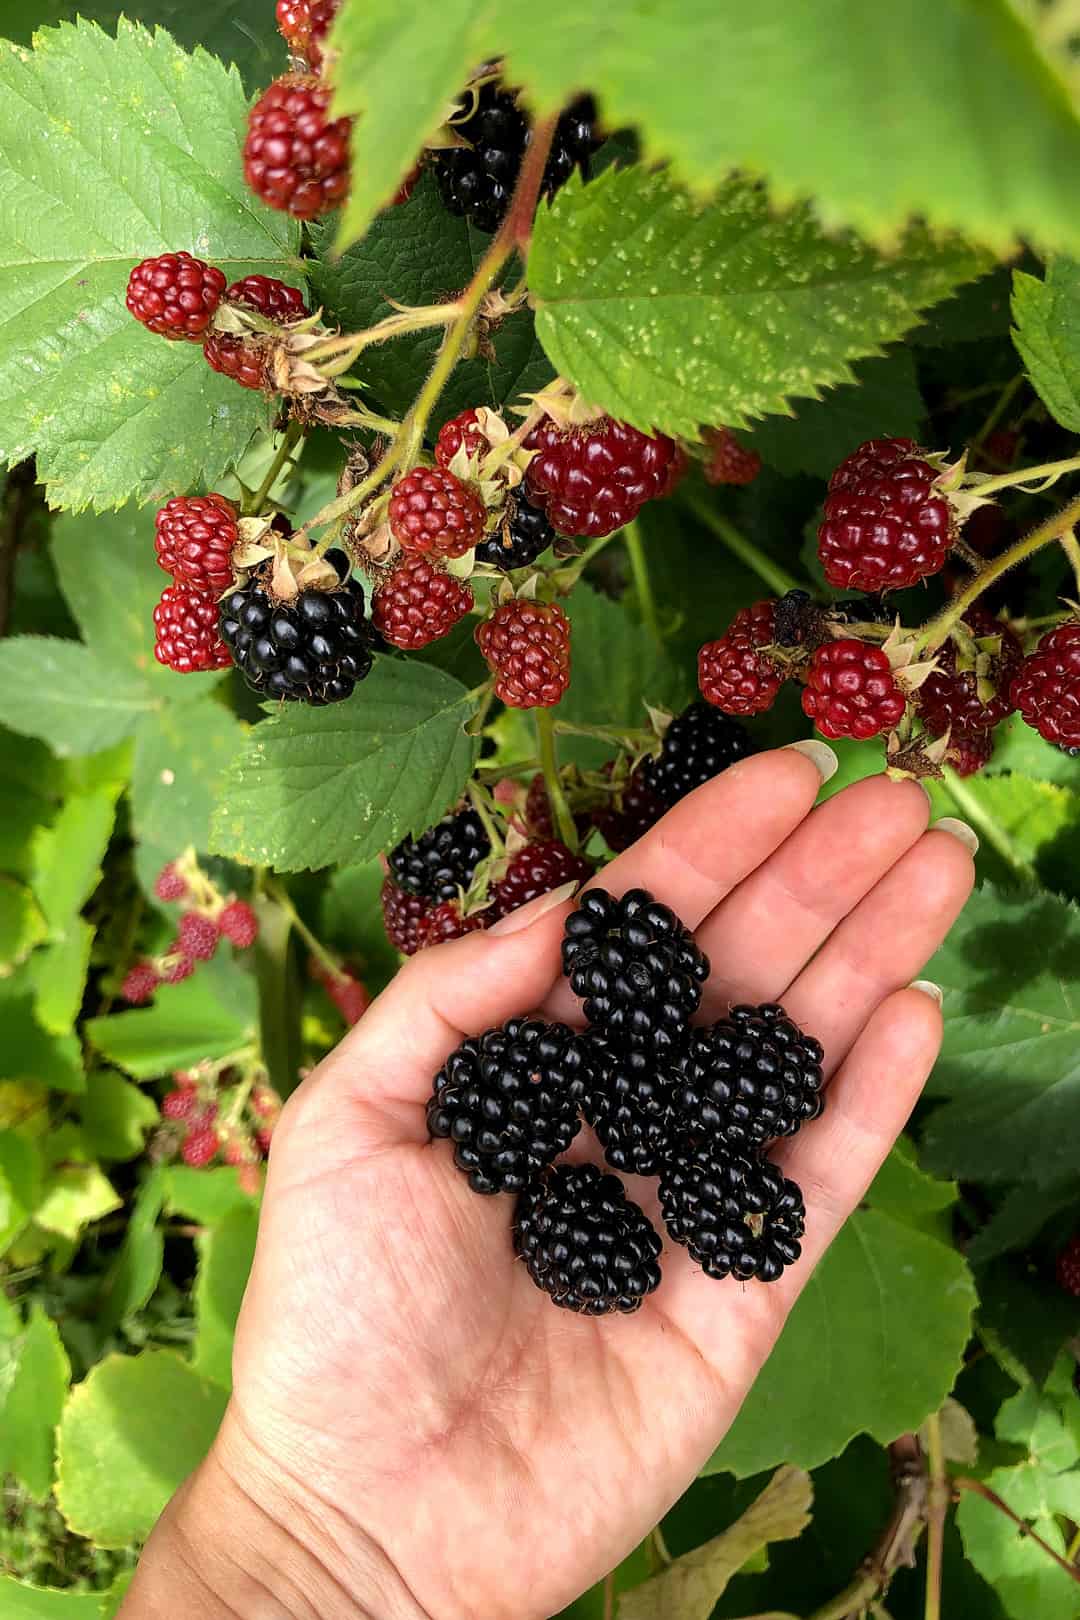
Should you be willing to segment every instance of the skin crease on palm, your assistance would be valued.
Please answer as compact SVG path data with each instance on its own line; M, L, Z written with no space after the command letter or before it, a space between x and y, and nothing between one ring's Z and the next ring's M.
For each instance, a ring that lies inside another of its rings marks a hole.
M775 1154L805 1191L808 1224L802 1260L772 1286L707 1280L681 1248L665 1243L662 1285L635 1315L588 1319L554 1308L511 1254L512 1198L473 1195L444 1142L428 1142L424 1112L433 1073L460 1039L527 1010L576 1021L580 1011L559 973L559 939L572 902L536 901L499 930L473 934L414 958L290 1101L275 1136L255 1263L236 1336L233 1400L206 1470L230 1482L245 1543L270 1523L268 1562L287 1533L278 1576L259 1583L264 1605L237 1597L223 1613L264 1616L427 1616L434 1620L545 1620L615 1566L668 1510L721 1440L818 1258L861 1197L910 1113L940 1046L938 1001L910 984L947 933L974 881L970 850L947 830L928 830L928 799L918 784L874 777L813 808L821 777L808 756L787 749L745 759L687 798L601 876L607 889L650 888L691 926L713 965L701 1017L719 1017L733 1001L781 1000L792 1017L824 1043L829 1082L825 1115ZM211 1490L197 1475L164 1516L122 1614L132 1620L173 1612L154 1598L155 1542L196 1539L200 1497ZM251 1556L228 1548L229 1526L219 1527L216 1560L244 1572ZM656 1219L655 1183L628 1177L629 1192ZM601 1160L584 1130L570 1156Z

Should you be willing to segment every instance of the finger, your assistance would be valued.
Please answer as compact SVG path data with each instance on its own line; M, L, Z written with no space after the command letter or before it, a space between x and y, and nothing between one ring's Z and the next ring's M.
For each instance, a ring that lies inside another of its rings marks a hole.
M803 1190L807 1213L801 1260L774 1283L741 1285L729 1279L721 1282L707 1278L682 1251L665 1263L666 1312L696 1342L703 1355L737 1386L739 1379L752 1380L764 1362L790 1310L829 1244L858 1204L904 1126L932 1068L940 1045L942 1024L939 1002L931 995L910 987L891 995L877 1008L830 1086L828 1106L822 1118L770 1155Z
M727 769L675 805L658 824L604 869L597 881L617 897L635 887L645 888L674 910L687 927L694 930L722 899L775 852L809 814L834 755L830 749L823 756L786 748L746 758ZM548 1016L568 1020L580 1019L580 1007L566 985L558 986L544 1006Z
M926 793L914 781L895 782L881 774L852 785L813 811L770 858L733 891L698 929L698 942L710 958L713 972L703 1002L703 1016L722 1017L731 1004L776 999L846 916L925 832L930 810Z
M824 1047L826 1075L837 1069L876 1007L889 995L914 979L942 942L967 899L975 880L971 850L954 834L931 829L849 915L818 954L780 997L791 1018L818 1038Z

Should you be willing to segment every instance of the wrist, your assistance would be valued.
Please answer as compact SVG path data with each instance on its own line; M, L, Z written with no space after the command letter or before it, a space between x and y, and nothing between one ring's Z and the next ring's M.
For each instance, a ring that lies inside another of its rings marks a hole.
M314 1498L303 1497L248 1445L234 1417L228 1412L210 1454L170 1501L148 1541L118 1620L170 1620L180 1613L197 1620L429 1620L384 1552L349 1521L347 1537L337 1535L336 1514Z

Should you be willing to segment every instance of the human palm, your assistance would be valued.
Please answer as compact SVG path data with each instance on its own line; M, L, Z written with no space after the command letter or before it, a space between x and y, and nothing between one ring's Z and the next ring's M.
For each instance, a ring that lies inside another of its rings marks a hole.
M662 1285L633 1316L585 1318L554 1308L511 1255L512 1199L473 1195L445 1143L427 1141L424 1108L434 1072L459 1039L527 1010L573 1019L578 1010L557 970L566 904L514 914L515 930L477 933L414 959L290 1102L275 1138L256 1261L238 1328L228 1446L249 1473L283 1496L346 1595L360 1576L360 1548L378 1547L416 1611L440 1620L547 1617L623 1558L688 1484L733 1419L801 1287L902 1127L936 1054L941 1024L935 1000L906 986L946 933L972 883L970 853L949 831L926 831L927 798L917 786L879 778L853 786L810 813L821 778L806 756L788 750L744 761L693 795L605 871L606 888L648 887L691 924L714 966L702 1015L717 1016L733 1001L777 999L824 1043L830 1085L825 1116L777 1154L807 1196L804 1258L772 1286L709 1281L680 1247L665 1246ZM629 1192L655 1217L655 1183L629 1178ZM570 1156L600 1158L585 1131Z

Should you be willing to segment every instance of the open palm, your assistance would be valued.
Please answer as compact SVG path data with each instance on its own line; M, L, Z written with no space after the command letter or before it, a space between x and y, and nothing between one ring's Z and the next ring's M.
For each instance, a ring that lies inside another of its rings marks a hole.
M362 1587L373 1553L395 1573L383 1614L526 1619L551 1615L619 1561L686 1487L732 1421L799 1291L901 1129L937 1052L941 1019L933 998L905 987L942 939L967 895L973 875L968 849L946 831L926 831L928 801L918 786L879 778L853 786L813 811L820 774L803 754L784 750L742 762L692 795L605 872L605 888L648 887L691 925L714 967L701 1016L716 1017L733 1001L776 999L824 1044L830 1085L825 1116L777 1155L806 1192L807 1230L803 1259L774 1286L708 1281L680 1247L665 1246L662 1286L634 1316L587 1319L554 1308L511 1255L512 1199L473 1195L445 1143L429 1143L423 1114L434 1071L462 1037L534 1008L569 1019L579 1012L557 970L566 904L516 915L514 931L477 933L414 959L289 1104L275 1138L255 1266L237 1333L234 1395L222 1443L250 1476L289 1504L295 1525L346 1595ZM629 1192L655 1217L655 1183L630 1179ZM572 1156L599 1158L585 1131Z

